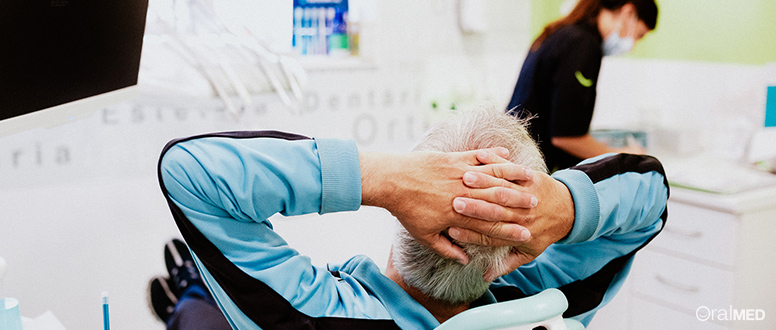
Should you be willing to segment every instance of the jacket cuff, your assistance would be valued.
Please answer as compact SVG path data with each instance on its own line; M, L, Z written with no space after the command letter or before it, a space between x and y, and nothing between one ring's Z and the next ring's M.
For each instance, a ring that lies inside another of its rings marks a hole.
M320 214L344 211L354 211L359 209L361 202L361 181L359 155L355 142L351 140L346 140L323 138L314 138L316 145L321 165L322 196Z
M568 187L573 199L575 211L574 225L569 235L557 242L559 244L568 244L584 242L592 239L598 228L600 221L600 210L598 196L592 181L583 171L567 169L553 173L552 177L560 181Z

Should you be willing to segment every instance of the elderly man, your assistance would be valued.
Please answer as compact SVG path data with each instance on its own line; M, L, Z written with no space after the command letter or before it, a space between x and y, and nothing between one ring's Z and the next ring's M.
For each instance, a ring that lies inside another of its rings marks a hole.
M482 110L458 115L440 123L425 136L413 153L398 155L359 152L352 141L311 138L273 131L212 134L173 141L164 148L159 167L160 182L175 219L213 296L232 327L242 329L431 329L460 312L479 305L520 298L553 287L562 290L571 304L565 316L588 323L598 309L611 300L626 276L635 253L660 231L666 219L667 186L660 162L648 156L610 155L588 160L571 169L547 175L537 148L520 122L502 112ZM340 264L317 267L285 243L267 219L274 214L293 215L357 210L361 204L387 208L401 223L385 273L369 259L360 255Z

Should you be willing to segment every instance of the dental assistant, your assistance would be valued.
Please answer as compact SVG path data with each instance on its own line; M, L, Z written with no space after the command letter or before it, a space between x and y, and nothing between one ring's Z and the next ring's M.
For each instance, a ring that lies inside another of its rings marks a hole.
M615 149L597 141L590 135L589 128L594 109L599 72L603 56L619 55L630 52L637 41L656 28L658 9L654 0L580 0L567 16L547 25L534 42L524 62L512 97L506 110L520 118L529 120L529 129L534 140L538 143L550 171L571 167L584 159L611 152L643 154L644 150L638 145Z

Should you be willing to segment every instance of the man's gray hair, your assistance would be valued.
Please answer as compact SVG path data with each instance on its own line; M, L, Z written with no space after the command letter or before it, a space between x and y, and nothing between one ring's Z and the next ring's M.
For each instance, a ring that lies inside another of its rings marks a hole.
M417 241L399 224L393 248L392 263L407 284L436 300L453 305L469 303L475 300L485 293L489 285L483 278L485 271L491 267L502 273L507 270L506 259L512 247L494 247L454 242L462 247L469 257L469 263L464 266L453 260L445 259ZM547 172L541 153L525 128L525 122L493 107L459 113L439 122L426 133L414 150L423 151L457 152L496 147L503 147L509 150L508 160L536 171Z

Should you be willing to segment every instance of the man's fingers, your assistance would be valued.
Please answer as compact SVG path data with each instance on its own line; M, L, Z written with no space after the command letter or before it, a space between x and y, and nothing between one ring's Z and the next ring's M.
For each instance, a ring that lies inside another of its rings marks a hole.
M456 197L453 201L453 209L458 213L462 215L477 219L492 221L500 221L508 217L507 210L503 207L499 205L483 201L479 201L471 198L461 197Z
M458 241L480 245L497 246L507 246L514 245L527 240L531 237L530 231L526 228L518 224L503 222L493 222L473 220L460 227L451 227L448 231L449 236Z
M495 177L489 174L472 171L464 172L463 178L462 178L465 185L471 188L480 188L501 187L505 187L518 189L520 186L510 181ZM484 167L481 168L484 170Z
M501 205L506 207L525 208L530 208L535 207L538 203L538 199L533 195L528 193L522 192L523 188L511 182L493 177L482 173L472 172L466 172L463 177L463 181L469 188L476 188L468 191L468 197L483 200Z
M478 161L482 164L510 163L506 158L510 155L508 149L501 147L477 150L476 155Z
M501 147L493 147L495 148L480 149L468 151L460 153L464 159L465 163L472 166L480 165L484 164L503 163L510 162L506 159L509 155L508 149Z
M454 244L444 236L438 234L433 240L428 247L433 250L438 254L445 258L455 260L460 263L464 265L468 264L469 261L468 257L461 247Z
M489 221L498 221L519 222L522 216L527 216L530 208L537 205L536 198L530 194L522 193L515 197L506 197L510 200L504 203L509 205L507 206L497 204L505 199L504 195L499 195L497 191L481 190L476 192L471 193L472 198L458 197L453 200L453 209L458 213L466 217Z
M533 172L530 168L512 163L505 158L509 156L509 152L506 148L500 147L495 148L481 149L462 153L466 163L473 166L472 170L487 174L493 177L500 178L510 181L526 181L531 180L533 176Z
M537 206L539 201L533 194L511 188L499 187L492 188L476 189L467 191L467 197L460 197L454 199L454 206L462 207L461 201L468 206L470 200L472 204L471 208L478 208L470 212L479 211L486 216L492 213L495 216L503 215L509 211L498 207L529 209ZM496 218L490 219L482 218L478 214L470 213L465 215L485 220L491 220L496 221L504 219L502 218ZM460 202L455 200L460 198ZM460 210L456 207L456 211Z
M492 177L503 179L509 181L528 181L532 179L534 175L533 170L527 167L514 164L515 163L499 163L497 164L489 164L473 167L472 171L486 174Z

